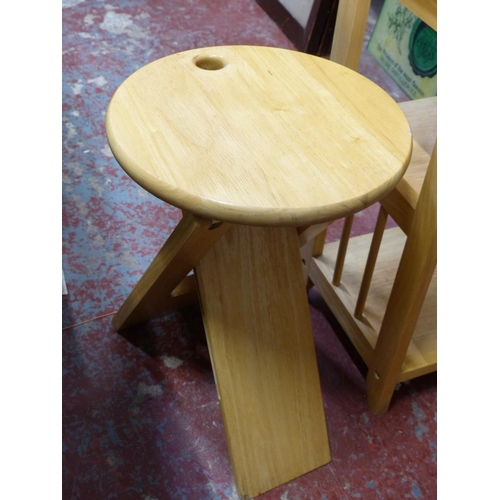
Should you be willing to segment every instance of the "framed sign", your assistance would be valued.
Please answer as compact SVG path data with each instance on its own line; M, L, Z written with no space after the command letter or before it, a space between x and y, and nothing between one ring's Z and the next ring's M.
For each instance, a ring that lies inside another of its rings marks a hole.
M368 45L367 50L386 71L411 100L437 95L437 33L410 11L396 0L385 0L378 20Z
M331 48L334 27L338 5L338 0L255 0L273 20L300 51L316 55L328 55Z

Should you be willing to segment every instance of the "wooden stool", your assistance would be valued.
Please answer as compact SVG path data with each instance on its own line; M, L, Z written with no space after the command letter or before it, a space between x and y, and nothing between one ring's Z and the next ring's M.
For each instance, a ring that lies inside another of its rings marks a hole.
M135 72L118 88L109 106L106 122L109 145L122 168L148 192L183 210L184 217L112 321L117 330L126 328L182 303L192 289L189 271L194 270L237 490L241 497L253 497L325 464L331 460L299 245L318 232L310 226L328 222L362 210L388 193L404 174L413 147L407 119L397 104L382 89L355 72L330 61L294 51L266 47L226 46L191 50L160 59Z

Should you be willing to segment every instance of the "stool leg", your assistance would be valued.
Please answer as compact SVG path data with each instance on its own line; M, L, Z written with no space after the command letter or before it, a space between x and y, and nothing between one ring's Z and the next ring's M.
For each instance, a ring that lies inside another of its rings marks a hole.
M237 491L241 497L250 498L285 483L330 461L330 453L313 338L297 232L294 228L265 228L233 225L201 260L195 269L203 315Z
M146 321L155 316L186 303L191 298L196 296L194 282L185 276L195 267L199 260L224 233L228 228L229 224L212 225L212 221L186 213L162 248L114 317L112 322L116 332Z

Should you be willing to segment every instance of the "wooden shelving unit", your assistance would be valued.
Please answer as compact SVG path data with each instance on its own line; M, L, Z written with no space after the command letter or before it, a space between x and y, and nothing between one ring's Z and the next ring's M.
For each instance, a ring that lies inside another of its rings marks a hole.
M312 259L309 271L309 276L366 364L370 366L378 335L405 242L407 237L399 227L385 230L363 315L360 320L354 317L354 310L371 240L371 234L350 238L340 286L333 286L332 281L339 242L326 244L322 255ZM436 292L437 276L436 271L430 286L399 377L400 382L435 371L437 367L437 328L436 324L437 310Z

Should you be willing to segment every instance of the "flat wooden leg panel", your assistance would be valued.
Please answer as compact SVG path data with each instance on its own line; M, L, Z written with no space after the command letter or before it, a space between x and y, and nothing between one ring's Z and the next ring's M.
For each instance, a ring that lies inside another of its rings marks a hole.
M118 331L141 323L172 308L176 308L188 302L193 295L192 281L186 276L195 266L201 258L229 227L226 223L212 229L212 221L208 220L186 213L180 222L123 304L113 319L113 327Z
M293 228L271 228L232 226L202 259L195 269L205 325L236 486L240 497L252 497L285 483L330 461L330 453L302 266L297 231Z

